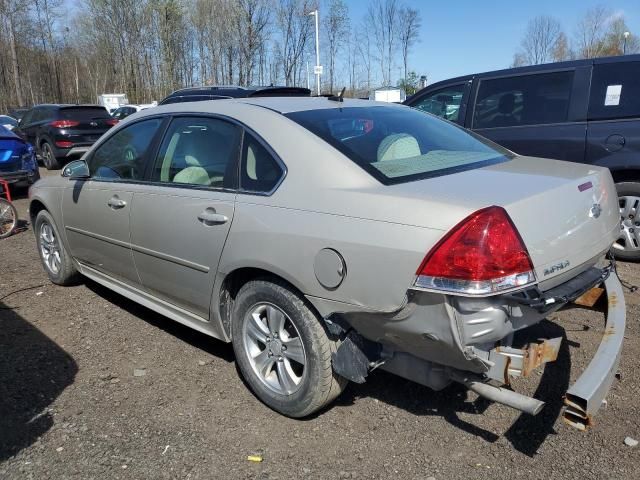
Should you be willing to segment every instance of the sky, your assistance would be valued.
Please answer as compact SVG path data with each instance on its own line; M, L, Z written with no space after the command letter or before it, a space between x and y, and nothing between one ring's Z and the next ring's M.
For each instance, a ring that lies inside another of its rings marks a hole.
M576 0L458 0L450 1L404 0L407 5L419 9L422 19L420 41L414 48L409 61L410 70L415 70L418 75L427 74L429 83L461 75L509 67L517 50L529 20L539 15L550 15L560 21L567 36L572 39L578 19L589 9L597 5L603 5L615 14L624 14L629 31L640 36L640 0L610 0L606 1ZM344 0L350 10L351 18L358 21L364 16L369 2L365 0Z

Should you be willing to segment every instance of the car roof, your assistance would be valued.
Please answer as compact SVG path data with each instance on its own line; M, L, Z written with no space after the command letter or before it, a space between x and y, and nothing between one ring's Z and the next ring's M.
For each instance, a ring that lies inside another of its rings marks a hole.
M371 107L378 106L394 108L403 108L399 105L383 102L378 102L370 100L354 99L345 98L341 101L332 100L327 97L261 97L259 98L248 98L229 100L224 100L224 102L234 102L247 104L269 109L282 114L303 111L326 109L357 108Z
M458 82L462 82L471 80L476 77L487 77L507 75L514 75L538 72L558 70L577 67L611 63L632 62L636 62L640 61L640 54L608 57L603 57L588 59L583 59L524 66L497 70L473 73L443 80L429 85L423 89L419 90L413 97L427 89L432 89ZM411 97L406 100L409 101Z

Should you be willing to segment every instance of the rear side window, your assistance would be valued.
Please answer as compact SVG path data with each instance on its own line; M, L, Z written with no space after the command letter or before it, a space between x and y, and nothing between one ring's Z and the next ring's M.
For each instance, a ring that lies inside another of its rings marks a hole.
M474 111L473 128L490 128L559 123L567 122L574 72L567 71L532 75L524 75L486 80L482 80L479 87Z
M512 156L508 151L457 126L411 108L377 106L373 107L332 108L289 113L285 115L304 127L334 147L385 185L438 176L481 167L508 160Z
M81 121L81 122L94 120L92 119L110 118L110 115L104 107L84 107L80 108L64 108L59 110L59 119Z
M268 193L273 190L280 180L284 172L280 165L264 146L248 133L245 133L243 144L243 153L241 165L240 183L240 187L243 191Z
M460 108L465 90L465 83L460 85L450 86L427 94L421 97L416 102L412 102L411 106L418 109L446 119L454 122L458 122L462 119L459 118Z
M625 63L602 64L594 65L593 70L589 109L589 119L595 120L615 118L634 117L640 116L640 62L623 62Z

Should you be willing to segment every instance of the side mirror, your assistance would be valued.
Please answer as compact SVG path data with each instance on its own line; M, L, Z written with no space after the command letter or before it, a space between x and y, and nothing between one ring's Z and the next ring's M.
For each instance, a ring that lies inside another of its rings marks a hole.
M89 169L87 163L83 160L75 160L66 165L61 172L61 176L73 180L82 179L86 179L90 177Z

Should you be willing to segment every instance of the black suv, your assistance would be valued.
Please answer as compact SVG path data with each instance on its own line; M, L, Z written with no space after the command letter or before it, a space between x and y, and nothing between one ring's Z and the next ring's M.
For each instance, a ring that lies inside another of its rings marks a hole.
M175 91L162 100L159 105L175 103L209 100L216 100L234 98L259 97L275 96L279 97L286 96L302 96L309 97L311 92L308 88L294 87L271 86L263 87L215 86L205 86L201 87L196 87L186 88Z
M82 156L101 135L119 121L111 117L104 107L97 105L48 105L36 105L24 114L14 132L35 147L44 165L49 170L58 169L67 161Z
M472 130L522 155L552 158L609 167L617 185L622 219L621 235L615 246L616 257L640 261L640 55L623 56L547 64L469 75L439 82L426 87L403 103L439 116Z

